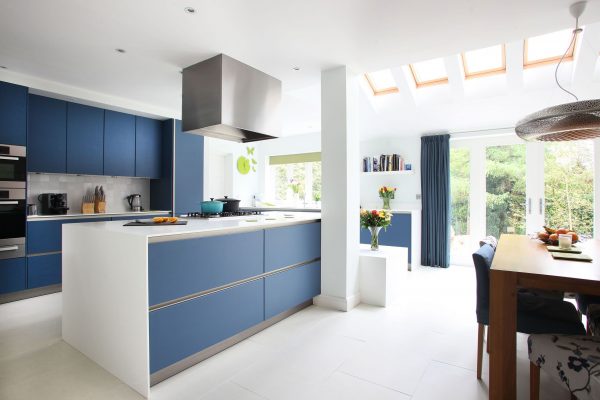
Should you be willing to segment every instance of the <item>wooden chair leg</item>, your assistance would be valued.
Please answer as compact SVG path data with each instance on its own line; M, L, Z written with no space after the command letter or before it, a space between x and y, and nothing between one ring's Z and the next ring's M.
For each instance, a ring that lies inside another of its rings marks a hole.
M540 369L537 365L530 361L530 400L539 400L540 375Z
M486 351L489 355L490 345L489 325L486 330Z
M483 343L485 326L482 324L478 324L478 334L477 357L477 379L479 380L481 379L482 371Z

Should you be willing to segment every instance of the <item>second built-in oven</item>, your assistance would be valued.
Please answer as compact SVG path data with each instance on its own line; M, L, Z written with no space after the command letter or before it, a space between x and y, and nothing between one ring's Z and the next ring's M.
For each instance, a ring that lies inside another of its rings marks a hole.
M26 208L26 196L24 188L4 188L0 187L0 259L24 257L25 255Z

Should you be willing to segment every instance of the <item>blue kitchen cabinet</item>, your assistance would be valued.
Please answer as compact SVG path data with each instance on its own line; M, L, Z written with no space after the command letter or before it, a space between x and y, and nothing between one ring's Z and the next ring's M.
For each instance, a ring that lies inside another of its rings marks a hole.
M181 240L149 244L148 255L148 281L149 305L154 305L259 275L263 273L263 231L255 231L246 233Z
M150 182L150 210L173 210L173 182L174 156L173 152L174 140L174 131L175 119L170 119L161 122L161 149L160 172L160 179L152 179Z
M8 293L26 289L26 258L20 258L0 259L0 294Z
M67 103L64 101L36 95L29 94L28 104L28 123L27 146L27 168L29 172L63 173L67 172Z
M385 231L382 229L379 234L379 244L389 246L406 247L408 250L408 262L411 262L411 213L394 213L392 216L391 224ZM370 244L370 231L365 228L361 228L360 235L360 242L363 244Z
M135 166L135 176L156 179L161 178L161 135L161 121L143 117L136 116Z
M106 110L104 116L104 148L103 152L104 160L104 175L115 176L135 176L135 153L136 131L135 116L114 111Z
M18 145L25 146L27 134L27 106L28 88L26 87L5 82L0 82L0 144Z
M154 373L187 357L197 353L234 335L260 323L264 320L264 280L259 279L177 304L150 312L149 323L150 373Z
M54 253L56 254L51 254L27 257L27 288L29 289L62 283L62 269L61 267L62 253Z
M300 224L287 227L275 228L265 230L265 272L271 271L281 268L304 262L314 260L321 257L321 222L316 223Z
M67 173L76 174L102 175L103 173L104 110L99 108L73 103L68 103L67 112Z
M272 275L265 278L265 319L268 319L310 300L321 293L321 264L319 260L308 264L293 268L289 270Z
M27 221L27 254L35 254L61 251L62 245L62 225L68 223L97 222L110 221L110 217L102 217L98 218L72 218L60 220L40 221Z
M175 133L175 205L174 207L176 214L185 213L193 211L200 211L200 202L203 198L203 177L204 155L204 136L181 132L181 121L178 120L174 122L176 126Z

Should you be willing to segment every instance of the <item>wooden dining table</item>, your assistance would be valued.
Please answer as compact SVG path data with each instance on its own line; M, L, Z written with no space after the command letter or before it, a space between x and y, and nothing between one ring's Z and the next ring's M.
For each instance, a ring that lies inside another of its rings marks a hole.
M516 326L517 294L518 288L530 288L600 295L600 240L591 239L575 245L582 248L584 254L590 255L594 261L588 262L554 259L542 242L525 235L502 234L500 238L492 264L490 274L489 371L489 400L505 400L516 399Z

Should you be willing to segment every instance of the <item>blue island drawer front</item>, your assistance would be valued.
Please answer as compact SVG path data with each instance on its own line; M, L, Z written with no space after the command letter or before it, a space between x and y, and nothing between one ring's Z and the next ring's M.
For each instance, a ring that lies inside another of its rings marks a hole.
M321 257L321 222L269 229L265 230L265 272L267 272L306 261L310 261Z
M27 289L35 288L62 283L62 272L61 268L62 254L58 253L57 254L53 254L38 256L32 256L27 258Z
M264 281L260 279L191 300L151 312L149 317L150 361L150 372L153 373L222 341L263 321L264 317Z
M321 293L321 263L318 261L291 269L265 278L265 319L268 319L311 299Z
M154 305L217 287L262 274L263 270L263 231L208 237L149 244L148 256L149 292L149 304Z
M391 224L385 231L382 229L379 235L379 244L382 245L389 246L406 247L408 250L408 262L411 263L411 214L395 213L392 216ZM365 228L361 228L360 235L360 242L363 244L370 244L370 234L369 230Z
M26 260L23 256L23 258L0 259L0 294L18 291L26 289Z

